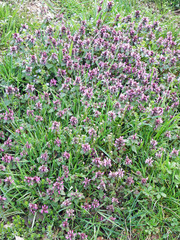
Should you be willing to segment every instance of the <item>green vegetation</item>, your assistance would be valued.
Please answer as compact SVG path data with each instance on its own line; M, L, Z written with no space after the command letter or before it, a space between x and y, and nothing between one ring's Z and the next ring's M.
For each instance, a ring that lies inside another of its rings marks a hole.
M180 153L179 148L180 134L180 31L178 27L180 16L174 16L167 1L155 1L157 8L149 8L145 1L129 0L100 1L80 0L47 0L42 2L47 5L53 17L44 16L42 21L38 20L36 15L27 11L28 1L22 1L0 4L0 240L14 240L18 236L25 240L56 239L82 239L103 240L157 239L178 240L180 236L180 194L179 190L180 178ZM172 8L178 8L178 1L171 1Z

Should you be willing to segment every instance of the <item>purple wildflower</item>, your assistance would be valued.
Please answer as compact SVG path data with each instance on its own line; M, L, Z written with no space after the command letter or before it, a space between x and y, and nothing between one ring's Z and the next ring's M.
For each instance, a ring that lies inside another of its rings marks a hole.
M58 137L56 140L55 138L54 144L58 146L59 148L61 144L61 142L59 138Z
M48 166L43 165L39 167L39 171L42 173L47 173L49 171L47 167Z
M94 199L92 203L93 204L91 204L94 209L99 207L100 205L98 200L96 199Z
M74 214L74 210L72 209L68 209L67 208L66 213L68 216L69 217L71 217L69 218L76 216Z
M70 119L71 126L72 124L74 126L78 124L78 122L77 118L76 118L72 116Z
M63 154L63 157L68 160L70 158L70 154L69 153L65 151Z
M28 92L33 92L35 90L34 85L27 84L26 89L24 89Z
M89 184L91 180L92 179L89 179L85 177L85 180L83 181L84 185L84 187L88 187L86 186L89 185Z
M133 177L128 177L126 181L128 185L133 185L134 183Z
M68 199L66 199L66 200L62 202L61 206L66 206L67 207L71 205L71 201Z
M91 149L90 145L87 143L86 144L82 144L82 148L84 153L86 153L90 151Z
M78 233L80 240L86 240L88 236L84 233Z
M6 163L11 163L9 162L13 161L13 157L11 155L5 154L3 158L2 156L2 161Z
M70 231L66 234L65 238L66 236L66 239L70 240L74 240L76 236L76 232L75 234L73 230L68 230Z
M129 156L126 156L125 163L127 165L131 165L132 164L132 160L127 157Z
M142 178L141 180L141 184L144 185L147 183L148 178Z
M69 226L68 219L66 219L62 224L63 228L68 228Z
M51 123L53 124L52 125L51 129L54 131L58 131L60 126L60 122L55 121Z
M47 205L43 205L41 210L39 211L43 214L44 213L48 213L48 206Z
M34 215L37 210L38 210L38 205L36 204L29 203L29 207L32 214Z
M170 157L175 156L176 158L179 154L179 150L176 150L174 147L171 153L170 152Z
M9 109L8 108L8 112L7 110L4 116L4 120L6 121L10 120L13 121L14 119L14 114L13 110Z
M148 164L150 166L152 166L152 162L153 164L154 160L152 160L152 157L147 159L146 158L145 163Z
M111 1L107 3L107 11L110 11L111 10L113 6L113 2Z
M6 169L7 168L3 165L0 165L0 169L1 171L5 171Z
M115 143L114 145L118 150L122 150L120 149L125 145L125 141L123 137L123 136L120 137L115 140Z
M50 86L56 86L57 82L55 79L51 79L50 82Z

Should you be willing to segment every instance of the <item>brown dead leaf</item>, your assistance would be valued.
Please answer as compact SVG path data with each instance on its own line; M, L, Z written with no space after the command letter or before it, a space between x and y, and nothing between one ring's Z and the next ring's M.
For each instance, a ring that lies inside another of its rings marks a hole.
M91 202L92 199L88 197L86 198L85 199L86 204L87 202Z

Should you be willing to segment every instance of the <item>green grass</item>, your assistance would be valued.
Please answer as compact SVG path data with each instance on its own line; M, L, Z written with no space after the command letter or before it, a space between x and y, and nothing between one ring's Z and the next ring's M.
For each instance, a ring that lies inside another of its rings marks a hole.
M136 194L127 192L124 198L124 204L123 209L119 209L121 216L116 224L108 228L104 223L109 217L106 212L99 211L98 214L106 219L97 223L95 216L92 222L88 222L85 218L81 219L85 227L92 235L92 240L105 235L108 240L115 235L117 240L121 231L121 239L149 239L153 236L157 239L179 239L180 206L179 195L177 188L179 183L179 164L178 159L170 160L168 156L165 161L159 161L157 165L157 169L153 169L149 178L150 185L146 190L142 190L141 194ZM37 233L42 235L46 235L48 239L59 239L54 237L53 226L55 219L51 218L47 229L43 229L43 220L38 223L35 219L31 219L31 226L30 230L25 223L28 219L21 217L24 213L21 209L22 206L26 206L31 199L31 195L36 195L34 189L23 185L24 176L29 170L28 162L25 161L18 165L19 170L17 186L12 189L0 189L8 198L12 208L0 215L2 224L0 227L0 235L2 239L13 239L13 235L17 234L28 237L25 239L36 239L36 234L33 238L33 233ZM44 125L39 124L31 118L19 122L18 118L8 129L6 125L0 127L7 130L16 140L19 148L25 145L27 141L32 144L33 148L29 155L31 163L43 152L46 145L46 137L53 140L51 135L43 125L50 127L50 122L57 118L44 107L42 115L46 120ZM122 118L119 128L116 124L113 126L105 121L100 135L98 139L98 146L102 146L104 137L111 133L116 134L123 129L123 133L129 135L133 132L139 133L143 140L142 144L138 149L138 153L132 148L130 151L133 157L139 157L133 169L134 172L140 168L145 177L147 169L142 163L142 159L146 159L149 146L149 142L153 134L153 130L150 123L145 122L145 119L139 116L130 116L126 126ZM52 12L57 13L63 13L74 32L80 27L79 19L87 21L89 28L93 28L99 16L97 12L98 3L87 0L85 1L70 0L68 1L48 0L47 3ZM22 15L28 20L26 14L18 15L18 8L7 5L0 6L0 51L4 53L4 49L9 48L13 33L18 32L23 22ZM142 10L142 14L153 21L160 21L164 36L167 32L172 31L174 37L180 42L179 36L178 21L179 17L171 15L168 8L162 13L153 13L154 10L143 6ZM0 66L0 84L1 89L0 94L4 94L4 85L16 84L19 88L25 83L21 71L16 71L11 56L6 56ZM160 146L170 150L174 140L169 143L164 141L163 135L167 130L179 134L180 114L178 114L172 119L167 119L153 138L159 142ZM118 12L123 16L129 15L135 9L139 9L138 1L115 0L116 6L108 17L102 16L109 25ZM78 92L76 101L70 97L62 99L62 108L69 108L73 102L74 112L80 113L87 117L88 112L84 112L80 104ZM82 163L82 158L79 162L79 154L75 158L70 157L68 164L71 170L71 175L85 177L81 171ZM22 137L16 137L14 130L23 125L25 126L26 132ZM15 102L13 102L13 108L17 110L17 116L21 116L24 109ZM70 142L74 136L73 134L61 131L62 136ZM109 150L99 147L99 150L109 157L108 153L111 152L111 144L109 144ZM0 108L7 109L10 102L1 100ZM4 229L3 222L13 222L13 227ZM110 110L112 106L112 101L107 94L106 103ZM51 178L57 170L54 164L50 172ZM38 23L29 26L33 31L39 27ZM15 180L17 177L9 168L9 173ZM68 125L69 117L63 120L64 126ZM18 206L14 204L14 198L18 198ZM92 172L87 169L86 176ZM19 217L12 219L14 215ZM53 98L57 99L54 93ZM42 88L38 94L40 96ZM72 183L68 183L70 188ZM74 183L76 187L79 183ZM77 131L82 132L78 128Z
M12 33L17 32L23 22L22 17L18 15L18 9L14 10L12 10L12 6L9 6L9 4L0 4L0 42L0 47L3 48L7 47L9 45L9 41L12 39Z
M162 12L164 8L171 7L173 10L180 9L180 4L179 0L149 0L151 1L147 0L149 2L154 2L158 8L159 8Z
M25 4L25 0L20 0L22 1L18 1L8 2L0 3L0 50L1 54L10 44L11 41L13 37L13 33L17 32L18 33L23 23L28 22L29 27L33 30L39 27L40 25L35 19L33 15L29 16L28 11L27 13L26 5L24 5L24 9L20 11L19 9L21 5Z
M107 19L110 23L118 12L122 16L126 16L130 14L134 10L139 10L139 5L141 6L141 10L143 15L147 17L152 21L160 21L160 25L161 25L163 29L164 35L170 30L176 38L180 33L179 23L180 21L180 15L177 16L170 12L171 8L167 6L163 6L163 11L159 12L158 7L155 9L147 6L145 2L141 0L140 1L136 0L114 0L116 7L112 11L109 19ZM82 0L81 1L71 0L67 1L63 0L45 0L45 1L53 12L58 13L63 13L72 25L75 30L79 27L78 20L84 20L91 24L92 28L96 21L99 17L101 15L96 13L99 5L99 1L95 0L96 1ZM103 2L102 8L105 8L107 0Z

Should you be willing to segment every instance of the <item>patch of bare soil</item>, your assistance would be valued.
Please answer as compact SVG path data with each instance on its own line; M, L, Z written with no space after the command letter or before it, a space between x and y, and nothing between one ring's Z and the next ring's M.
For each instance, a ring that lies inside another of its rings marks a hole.
M50 12L49 8L45 2L41 0L37 0L33 1L27 1L25 2L21 5L19 10L23 12L26 11L29 17L34 16L37 21L42 22L46 19L48 19L50 20L54 18L54 15Z
M46 1L40 0L26 0L22 2L21 0L11 1L13 0L3 0L5 1L0 1L0 5L11 4L13 7L13 4L16 8L18 5L18 12L21 13L27 13L27 16L31 18L33 21L33 17L38 21L42 22L46 19L50 19L49 20L54 18L54 14L51 12L50 11L48 5L44 2Z

